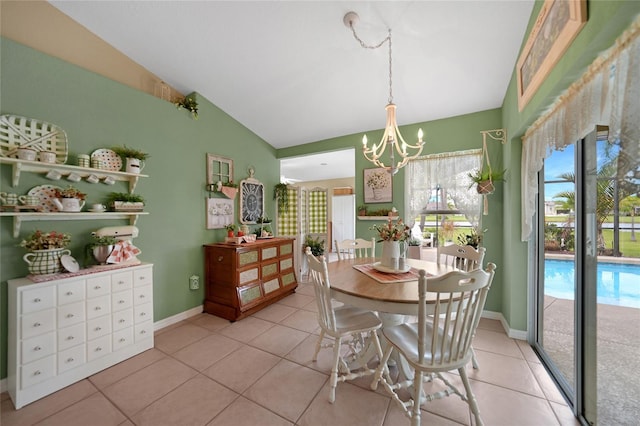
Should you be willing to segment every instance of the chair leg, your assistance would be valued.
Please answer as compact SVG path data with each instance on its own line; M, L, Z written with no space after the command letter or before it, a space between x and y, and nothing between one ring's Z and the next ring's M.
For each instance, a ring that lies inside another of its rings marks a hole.
M322 342L325 334L324 330L321 330L320 333L319 337L316 344L315 351L314 355L313 356L312 361L315 362L317 361L317 356L322 346Z
M335 400L335 393L337 385L338 379L338 366L340 358L341 342L342 338L336 338L334 342L333 353L333 363L330 380L330 385L329 402L334 404Z
M479 369L479 365L477 361L475 352L472 346L471 348L472 358L472 363L473 369L477 370Z
M417 370L414 372L413 393L414 391L413 400L413 405L411 417L411 426L420 426L421 408L420 410L421 402L423 375L422 371Z
M474 416L475 420L476 426L483 426L484 424L480 416L479 408L474 394L471 389L465 367L458 368L458 370L464 386L466 391L467 401Z
M391 353L393 349L393 346L389 344L386 349L380 361L380 363L375 372L373 380L370 386L372 390L377 390L378 382L381 380L383 372L387 371L387 363Z

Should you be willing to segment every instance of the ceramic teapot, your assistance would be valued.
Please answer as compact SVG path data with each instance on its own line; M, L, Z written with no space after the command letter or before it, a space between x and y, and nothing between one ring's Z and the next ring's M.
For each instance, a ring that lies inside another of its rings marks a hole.
M60 212L80 212L85 205L85 201L77 198L53 198L52 200L53 202Z

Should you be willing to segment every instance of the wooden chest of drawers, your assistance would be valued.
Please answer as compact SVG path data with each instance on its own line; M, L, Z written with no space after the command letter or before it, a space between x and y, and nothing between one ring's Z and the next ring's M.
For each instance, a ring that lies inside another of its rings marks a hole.
M221 243L205 245L205 267L206 293L204 305L204 311L233 321L245 317L294 292L297 286L294 268L294 238L273 238L240 245Z
M26 279L8 280L8 389L16 409L146 350L154 346L153 305L153 272L151 263L141 265L36 283Z

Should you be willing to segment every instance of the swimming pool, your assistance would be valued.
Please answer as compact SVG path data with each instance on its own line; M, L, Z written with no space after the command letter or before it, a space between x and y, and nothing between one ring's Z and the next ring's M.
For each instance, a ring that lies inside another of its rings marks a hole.
M640 308L640 265L623 264L599 262L597 270L597 299L599 303L637 308ZM545 259L545 294L553 297L574 300L574 277L575 271L573 262L567 260Z

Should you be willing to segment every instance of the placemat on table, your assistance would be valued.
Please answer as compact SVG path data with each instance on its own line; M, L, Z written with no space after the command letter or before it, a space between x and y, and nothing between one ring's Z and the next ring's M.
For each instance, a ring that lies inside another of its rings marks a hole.
M387 273L376 270L373 266L373 264L362 264L360 265L353 265L354 268L381 283L393 283L415 281L419 278L419 269L411 267L409 271L404 273Z

